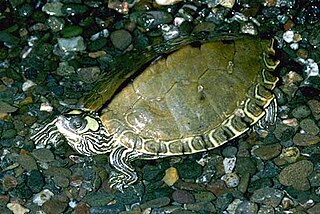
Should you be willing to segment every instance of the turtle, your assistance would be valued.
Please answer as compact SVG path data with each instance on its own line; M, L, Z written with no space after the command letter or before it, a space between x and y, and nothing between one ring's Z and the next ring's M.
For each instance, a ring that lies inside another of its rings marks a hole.
M59 116L36 133L31 138L37 143L47 143L58 134L62 134L70 146L78 153L89 156L93 155L108 154L110 165L117 170L109 178L110 186L121 190L137 181L138 177L132 164L135 159L153 159L204 152L218 147L245 133L253 126L261 121L276 116L276 100L273 91L278 81L274 71L279 63L275 58L274 41L251 37L246 38L200 42L200 45L188 44L151 63L128 81L117 88L106 105L101 105L97 108L76 109Z

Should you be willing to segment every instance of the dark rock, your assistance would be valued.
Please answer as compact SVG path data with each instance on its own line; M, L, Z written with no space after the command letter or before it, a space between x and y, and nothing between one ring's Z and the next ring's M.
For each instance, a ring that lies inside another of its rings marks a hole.
M280 144L270 144L272 145L267 145L261 146L258 148L254 150L255 155L256 155L262 159L263 160L269 160L273 158L278 156L281 152L281 148L282 148Z
M250 199L253 202L261 204L269 205L273 207L277 207L280 203L284 195L285 194L281 191L273 188L268 187L264 187L255 191L254 192Z
M41 149L37 149L33 150L32 154L34 158L38 160L38 161L49 162L53 161L54 159L54 155L49 149L43 148L39 148Z
M177 190L173 192L172 196L173 200L177 202L178 203L183 204L194 203L195 201L194 196L190 193L186 191L182 190Z
M64 213L64 210L67 208L68 204L68 198L64 196L60 195L55 195L57 196L53 196L50 200L45 202L42 206L43 210L46 214L53 214L60 213Z
M29 175L27 180L27 184L29 188L30 188L32 192L36 193L41 191L45 183L41 173L37 170L32 170Z
M132 37L130 33L128 31L121 29L122 30L117 30L111 33L110 38L112 42L115 47L116 48L121 50L125 50L130 45L132 41Z
M37 166L36 162L33 157L30 156L25 154L26 155L19 155L17 160L18 162L24 170L29 171L33 170L37 170L38 167Z

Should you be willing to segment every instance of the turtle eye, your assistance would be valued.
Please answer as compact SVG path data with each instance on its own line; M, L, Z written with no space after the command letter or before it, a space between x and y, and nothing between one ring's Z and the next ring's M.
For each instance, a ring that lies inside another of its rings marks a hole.
M79 130L83 129L86 125L87 124L86 120L79 116L73 116L70 120L70 126L72 129Z

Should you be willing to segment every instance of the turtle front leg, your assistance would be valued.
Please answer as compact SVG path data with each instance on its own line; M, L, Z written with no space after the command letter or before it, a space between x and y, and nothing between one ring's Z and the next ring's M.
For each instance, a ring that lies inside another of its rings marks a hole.
M127 187L137 181L138 178L134 168L129 164L133 161L142 157L144 155L140 153L131 149L121 146L119 146L112 151L109 158L111 166L115 168L118 172L113 172L109 180L110 186L111 188L115 188L121 191L122 191L122 189Z

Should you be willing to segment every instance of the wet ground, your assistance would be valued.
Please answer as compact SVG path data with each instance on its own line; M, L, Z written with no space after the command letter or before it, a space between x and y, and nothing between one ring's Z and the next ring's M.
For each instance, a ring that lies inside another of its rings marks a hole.
M137 2L62 0L47 3L43 1L12 1L0 1L0 170L0 213L176 213L319 213L320 207L320 78L319 74L320 16L319 1L285 0L223 1L216 0L176 2L172 5L159 5L167 2L141 1ZM186 37L195 33L207 34L254 35L261 38L275 38L278 50L277 58L282 61L278 70L280 81L275 91L279 107L276 125L263 136L258 135L252 131L223 146L208 153L166 158L152 161L136 161L134 165L139 177L138 182L121 192L110 189L108 179L111 172L106 155L91 157L81 156L71 149L63 139L55 146L51 144L44 148L37 147L30 138L30 133L50 121L70 106L79 104L79 100L92 91L101 77L106 78L115 72L114 63L120 66L128 63L125 53L145 49L149 46L165 43L179 37Z

